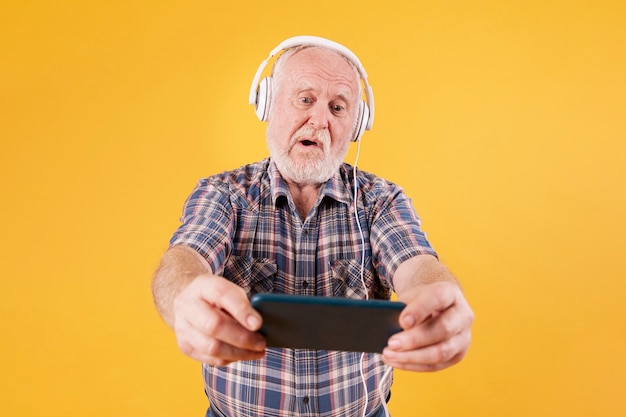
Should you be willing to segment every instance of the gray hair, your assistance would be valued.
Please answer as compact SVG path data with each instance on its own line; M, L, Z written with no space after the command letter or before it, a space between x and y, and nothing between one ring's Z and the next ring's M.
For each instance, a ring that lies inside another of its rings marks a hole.
M322 46L314 45L310 45L299 45L288 49L278 56L272 69L272 84L270 102L270 109L274 102L278 88L277 87L280 83L282 77L283 67L290 57L303 50L313 47L325 48ZM360 87L360 82L361 78L359 70L353 61L344 55L332 49L329 49L341 56L351 67L359 83L359 89Z

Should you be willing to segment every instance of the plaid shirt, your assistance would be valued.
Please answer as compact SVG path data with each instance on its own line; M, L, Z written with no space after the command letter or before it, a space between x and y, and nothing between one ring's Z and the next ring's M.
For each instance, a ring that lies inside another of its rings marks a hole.
M299 216L286 184L269 158L259 162L201 180L186 201L181 224L169 244L190 246L206 258L214 273L221 275L244 288L250 297L256 293L270 292L305 295L365 298L365 291L361 282L361 258L365 247L364 278L370 298L387 299L391 297L393 273L402 262L414 256L425 253L436 255L420 228L420 222L408 198L400 187L363 171L358 172L357 212L363 235L363 241L354 215L353 172L349 165L343 164L336 174L323 185L314 206L304 220ZM360 373L361 353L347 352L268 348L266 356L261 360L236 362L224 367L203 366L205 389L211 403L228 416L361 416L368 396L368 414L380 405L377 388L385 367L378 354L366 354L363 361L364 374L367 381L367 394L363 389ZM387 394L392 382L390 378L383 388Z

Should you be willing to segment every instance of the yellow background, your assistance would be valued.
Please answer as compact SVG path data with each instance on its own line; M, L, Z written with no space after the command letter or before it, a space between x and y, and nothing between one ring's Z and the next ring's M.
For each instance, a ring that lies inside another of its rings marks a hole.
M336 39L356 52L368 71L376 100L375 128L364 136L359 166L404 185L442 259L462 281L476 314L473 345L464 363L437 374L398 373L390 407L394 416L626 416L626 282L626 11L623 1L343 1L293 2L273 1L4 1L0 7L0 96L1 296L0 393L3 416L203 416L205 406L199 365L179 353L172 334L153 310L149 287L152 273L177 223L182 203L198 178L265 157L264 127L247 104L248 88L257 66L282 39L301 33Z

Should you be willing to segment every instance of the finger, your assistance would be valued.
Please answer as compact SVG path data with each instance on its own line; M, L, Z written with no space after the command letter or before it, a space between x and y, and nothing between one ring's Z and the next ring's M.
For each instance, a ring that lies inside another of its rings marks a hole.
M214 339L210 343L207 338L206 344L201 342L193 344L185 342L179 342L179 347L181 351L191 358L210 365L221 366L240 360L254 360L262 358L266 352L247 351L223 344L221 348L216 346L222 343Z
M406 352L393 350L389 348L385 348L383 352L383 361L387 364L395 368L414 371L434 371L443 369L458 363L466 354L471 341L471 332L465 331L457 335L440 343L411 351Z
M180 350L187 355L199 361L214 365L221 365L229 363L236 360L243 360L258 359L264 355L264 340L260 337L261 343L258 348L253 350L235 346L216 337L211 336L195 327L192 323L185 322L177 325L175 329ZM259 337L259 335L251 334L255 337ZM241 329L249 333L246 329Z
M240 350L262 352L265 350L265 340L263 336L256 332L245 328L226 311L220 309L216 306L201 301L192 304L186 318L189 327L195 330L195 332L208 339L209 343L204 343L203 351L210 350L211 357L216 355L221 348L223 352L228 352L227 345Z
M459 313L454 306L438 315L432 315L426 320L392 336L388 342L388 346L392 349L398 351L409 351L437 344L454 336L460 333L470 327L466 323L465 316Z
M400 301L404 301L406 306L401 313L399 320L402 328L406 330L412 327L439 315L452 306L455 302L460 290L457 285L449 282L439 282L416 288L417 295L413 292L405 297L400 297ZM406 300L402 298L411 298Z
M202 298L213 305L217 306L225 311L235 319L239 323L249 330L254 331L259 330L262 324L262 319L260 315L251 305L243 288L221 277L212 276L207 278L207 285L202 285Z
M427 364L408 362L390 360L383 356L383 362L387 365L395 369L407 371L418 372L434 372L446 369L456 364L462 360L463 355L458 355L458 356L449 361L441 363L431 364Z

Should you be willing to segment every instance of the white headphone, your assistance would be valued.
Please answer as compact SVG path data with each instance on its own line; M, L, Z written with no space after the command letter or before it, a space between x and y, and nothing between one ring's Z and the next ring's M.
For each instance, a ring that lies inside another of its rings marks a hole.
M249 104L254 105L257 116L261 121L267 121L268 117L272 83L271 76L267 76L260 80L261 75L268 63L270 59L280 52L294 47L307 45L328 48L344 56L352 62L357 68L364 86L364 91L366 99L361 101L355 134L351 141L358 141L366 129L370 131L373 124L374 114L374 99L372 89L368 82L367 73L356 55L346 47L333 41L324 38L313 36L295 36L284 41L271 51L269 55L261 64L257 70L251 86L249 98Z

